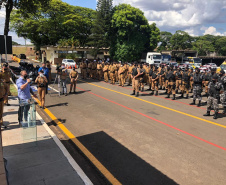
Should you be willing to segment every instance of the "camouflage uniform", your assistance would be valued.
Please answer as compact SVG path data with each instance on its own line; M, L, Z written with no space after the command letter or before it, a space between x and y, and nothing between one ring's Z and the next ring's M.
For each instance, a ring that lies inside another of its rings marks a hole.
M224 92L220 95L220 100L224 108L226 109L226 76L222 76L224 77L221 77L222 88Z

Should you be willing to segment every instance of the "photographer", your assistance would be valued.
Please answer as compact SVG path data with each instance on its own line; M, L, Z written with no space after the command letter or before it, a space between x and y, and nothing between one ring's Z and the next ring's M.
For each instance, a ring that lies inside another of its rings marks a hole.
M45 77L43 73L45 72L42 70L39 72L39 76L36 78L35 83L37 83L38 87L38 93L40 98L41 104L40 108L44 109L45 99L46 85L48 81L46 77Z
M19 124L22 120L24 114L24 118L26 122L28 118L28 112L30 108L30 104L29 103L31 99L31 93L34 97L38 98L37 97L33 92L30 86L30 84L31 80L29 79L26 71L24 70L22 70L20 74L21 74L21 76L16 82L16 83L18 90L18 96L20 104L19 110L18 112L19 118L18 116Z

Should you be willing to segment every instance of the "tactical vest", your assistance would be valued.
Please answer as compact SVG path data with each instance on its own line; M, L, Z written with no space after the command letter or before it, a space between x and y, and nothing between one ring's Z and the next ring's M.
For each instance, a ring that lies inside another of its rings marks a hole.
M226 76L224 76L221 78L221 82L223 86L225 92L226 90Z
M194 84L198 85L202 85L202 79L203 81L202 76L201 74L194 74L193 81L194 79Z
M139 76L142 78L143 78L145 74L145 69L140 69L140 73L144 73Z
M152 74L152 79L156 79L157 77L157 71L154 71Z
M169 71L168 74L168 80L171 82L175 82L175 78L174 71Z
M150 69L149 74L150 78L152 75L153 71L154 70Z
M182 78L182 79L184 82L188 82L190 80L189 76L189 72L184 72Z
M136 76L138 74L137 69L135 66L132 71L132 76Z
M183 79L182 78L182 73L181 72L177 72L178 81L179 80Z
M163 70L165 69L161 69L160 75L163 75L165 71Z
M209 90L209 95L215 98L219 98L220 94L220 90L221 88L220 83L217 82L217 83L210 82L209 87L210 87Z

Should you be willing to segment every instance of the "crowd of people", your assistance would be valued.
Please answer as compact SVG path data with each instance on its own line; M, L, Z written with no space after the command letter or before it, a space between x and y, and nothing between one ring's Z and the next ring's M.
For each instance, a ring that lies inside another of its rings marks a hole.
M179 67L161 64L159 67L156 65L141 64L135 63L131 64L118 62L109 63L111 62L100 61L96 62L97 61L90 62L86 60L81 62L79 66L81 72L81 76L83 79L90 78L100 80L104 79L105 82L113 84L118 82L120 87L133 85L133 92L131 95L139 96L139 91L144 92L144 85L148 85L149 89L146 89L151 91L150 95L155 95L156 97L159 93L159 90L165 90L166 98L170 98L172 93L172 100L176 100L176 94L180 94L180 98L189 98L189 93L193 93L191 105L196 105L196 100L198 100L197 106L200 107L202 104L202 96L207 96L207 113L203 116L210 116L211 109L215 110L214 111L214 119L218 119L219 105L222 102L223 110L222 114L226 114L226 77L225 73L223 69L217 73L216 68L214 68L204 72L200 72L200 68L188 68L188 67L183 70Z

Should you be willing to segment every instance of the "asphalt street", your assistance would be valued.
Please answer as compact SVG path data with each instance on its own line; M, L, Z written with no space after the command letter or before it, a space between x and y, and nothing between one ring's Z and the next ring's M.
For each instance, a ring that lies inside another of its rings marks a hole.
M175 101L168 99L161 92L159 96L151 96L149 91L140 94L138 98L131 96L132 90L131 86L122 87L91 79L84 80L79 79L77 86L77 93L66 96L58 96L56 91L58 90L57 85L51 84L52 89L46 97L46 106L78 139L114 176L122 184L132 185L184 184L201 184L222 185L226 183L226 115L220 114L220 118L216 120L212 117L202 117L206 110L206 106L197 107L189 105L192 99L178 99ZM67 87L69 91L69 83Z

